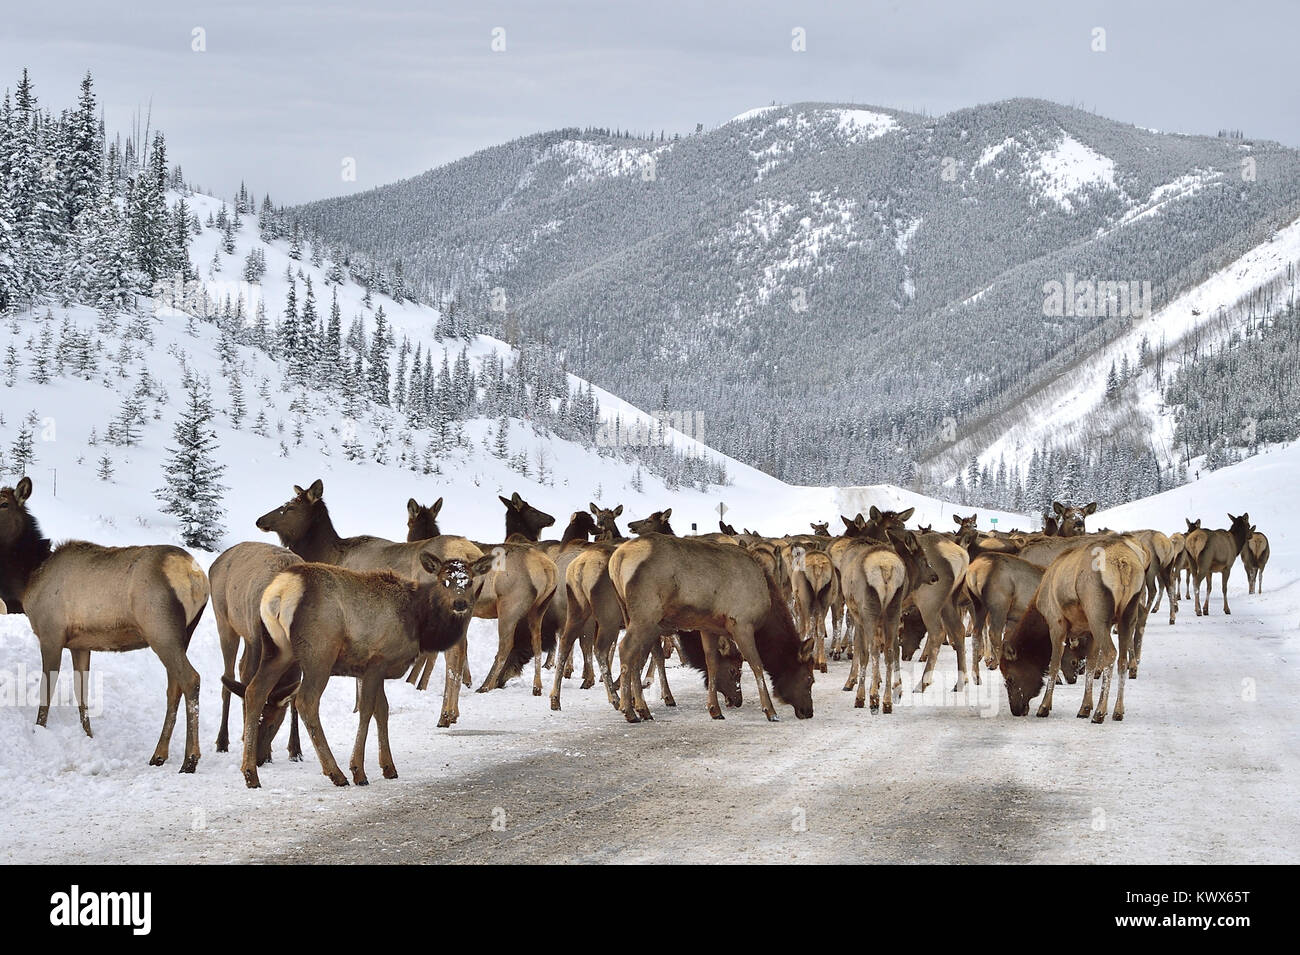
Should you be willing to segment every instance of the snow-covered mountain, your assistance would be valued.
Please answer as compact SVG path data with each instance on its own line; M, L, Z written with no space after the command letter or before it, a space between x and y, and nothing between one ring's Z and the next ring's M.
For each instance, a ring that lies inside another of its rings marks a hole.
M1285 230L1300 211L1300 155L1275 144L1244 139L1163 134L1043 101L1018 98L931 118L871 105L808 103L752 109L713 129L682 137L570 128L522 138L392 185L294 209L311 228L403 266L436 296L456 293L490 324L533 330L564 349L574 371L645 406L657 403L667 379L670 407L704 412L723 451L794 483L910 482L916 470L951 479L952 440L967 438L1132 331L1132 316L1111 309L1050 311L1044 285L1074 278L1150 289L1152 347L1182 298Z

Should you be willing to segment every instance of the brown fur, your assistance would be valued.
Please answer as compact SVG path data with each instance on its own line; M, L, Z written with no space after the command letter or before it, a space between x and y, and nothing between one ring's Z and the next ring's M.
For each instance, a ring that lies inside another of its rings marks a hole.
M1213 575L1218 572L1221 576L1224 614L1231 614L1226 594L1230 574L1233 566L1249 539L1252 531L1248 513L1238 516L1228 515L1231 525L1229 529L1206 530L1200 527L1186 535L1185 548L1194 577L1192 589L1196 616L1209 615L1209 594ZM1205 601L1202 609L1200 589L1202 582L1205 586Z
M1252 526L1252 533L1241 553L1243 566L1248 578L1249 591L1252 595L1257 592L1262 593L1262 575L1270 556L1270 548L1267 536L1257 531Z

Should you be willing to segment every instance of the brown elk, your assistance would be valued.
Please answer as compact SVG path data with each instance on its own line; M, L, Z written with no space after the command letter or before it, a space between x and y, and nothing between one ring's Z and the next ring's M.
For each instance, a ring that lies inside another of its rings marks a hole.
M1185 566L1185 535L1181 533L1168 534L1171 554L1167 571L1167 579L1162 578L1150 610L1153 613L1159 610L1162 598L1167 596L1170 601L1170 626L1176 622L1177 603L1180 598L1180 576Z
M976 653L981 647L985 664L990 671L998 666L1005 634L1016 627L1029 606L1042 578L1043 569L1014 555L999 553L983 553L972 559L965 576L963 586L972 603L972 634L976 641Z
M790 550L790 583L793 593L797 616L804 636L815 640L815 667L823 673L827 672L826 619L832 600L839 594L834 566L826 553L795 544Z
M528 541L538 542L540 532L555 523L554 517L541 511L522 499L518 492L514 492L510 498L498 497L506 508L506 539L508 540L516 534Z
M638 678L647 655L662 631L701 630L708 662L708 706L711 717L723 718L716 698L718 639L724 636L736 646L755 676L762 709L770 721L778 718L766 685L765 666L771 673L777 698L791 705L799 719L812 717L812 640L801 641L788 607L775 582L748 552L732 545L654 534L624 543L610 556L609 573L628 625L621 647L620 704L629 723L652 718Z
M290 566L303 563L302 558L286 549L260 542L242 542L223 552L212 564L209 571L212 607L223 658L222 714L216 745L217 752L227 752L229 747L228 723L231 694L228 683L235 678L236 657L242 643L244 651L239 660L239 681L246 685L257 669L265 642L269 637L259 613L262 593L278 573ZM259 765L269 761L271 744L285 715L285 705L268 706L262 716L258 758ZM291 728L288 746L290 760L298 761L302 759L296 707L291 704L292 710ZM296 686L300 675L295 667L285 674L282 683L270 696L274 699L284 698L286 690Z
M1027 714L1031 700L1047 687L1036 715L1046 717L1051 711L1053 691L1067 643L1090 640L1085 667L1085 695L1078 716L1100 724L1106 717L1113 665L1119 661L1119 684L1113 720L1123 720L1123 697L1127 667L1132 650L1132 638L1144 591L1146 555L1140 545L1130 538L1119 536L1089 543L1063 554L1045 570L1038 589L1015 630L1003 643L1000 668L1004 677L1011 712L1018 717ZM1092 713L1094 673L1104 672L1100 702ZM1112 626L1118 629L1118 651L1111 637Z
M1244 568L1247 575L1249 587L1249 593L1253 594L1257 592L1262 593L1262 574L1271 554L1267 536L1260 532L1252 525L1251 529L1252 533L1241 553Z
M490 552L471 565L475 616L498 619L498 652L489 673L476 692L483 693L505 686L506 682L519 674L531 659L534 664L533 696L542 694L542 654L547 649L542 628L547 609L557 587L558 573L555 563L539 550L527 544L507 543L493 546Z
M331 675L354 676L361 682L360 718L350 766L354 784L367 785L364 760L366 738L372 716L376 722L380 764L385 778L398 778L388 739L388 705L383 682L402 676L421 652L441 651L463 640L472 612L466 568L460 560L443 561L426 551L419 556L424 575L418 582L387 571L358 572L326 564L300 564L281 571L266 589L261 600L261 617L270 637L258 669L245 691L244 755L241 767L248 788L259 787L256 757L257 719L287 667L296 664L303 673L295 700L324 772L338 787L348 783L332 754L319 719L319 701Z
M180 701L184 695L186 714L186 749L180 772L194 773L200 757L198 716L200 676L186 656L190 641L209 596L208 579L190 553L170 545L110 547L72 540L53 547L26 506L34 485L24 476L15 487L0 489L0 597L9 613L25 613L40 646L42 667L36 724L45 727L65 648L71 654L81 727L93 738L86 701L91 653L128 651L151 647L167 671L166 710L162 731L149 765L163 765L167 759Z
M1209 597L1213 573L1221 574L1224 615L1231 613L1226 594L1229 576L1233 565L1250 538L1252 532L1248 513L1237 516L1228 514L1231 524L1229 529L1208 530L1200 528L1190 532L1185 538L1185 549L1194 574L1193 587L1194 608L1197 616L1209 614ZM1200 587L1203 581L1205 585L1204 610L1201 602Z
M829 522L810 522L810 526L815 536L828 538L831 536L829 530Z
M469 564L482 557L482 551L466 538L449 535L402 543L367 535L344 538L337 533L323 498L323 482L317 478L307 489L294 485L294 496L283 505L259 517L255 524L260 531L276 533L282 545L309 562L328 563L359 571L389 570L415 581L422 576L421 555L429 552L443 561L453 559ZM457 721L460 680L468 650L463 642L450 649L439 727L446 727ZM408 535L410 505L408 501Z
M844 689L849 690L856 684L855 707L864 707L866 693L866 670L868 658L872 661L870 708L873 713L881 709L879 660L883 652L886 663L884 713L891 713L895 692L894 670L899 663L899 628L904 601L920 587L938 582L940 578L913 532L887 526L881 531L888 543L877 543L864 539L846 551L840 565L842 586L847 608L855 623L855 651L852 667Z

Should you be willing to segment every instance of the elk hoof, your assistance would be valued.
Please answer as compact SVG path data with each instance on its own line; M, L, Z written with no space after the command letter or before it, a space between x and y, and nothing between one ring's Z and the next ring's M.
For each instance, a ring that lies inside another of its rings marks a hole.
M1106 715L1104 711L1099 711L1093 715L1091 722L1094 724L1100 724L1104 722Z
M892 714L892 710L893 708L891 700L885 700L882 705L882 712L885 714Z
M252 789L260 788L260 781L257 772L252 770L248 770L244 772L244 775L246 787Z
M1077 714L1077 718L1083 719L1088 718L1091 714L1091 707L1083 704Z
M1136 667L1129 669L1128 673L1129 679L1136 680L1138 677L1138 672Z
M446 714L443 714L436 725L439 728L446 728L450 726L452 721Z
M81 724L84 732L87 737L92 738L94 736L88 719L83 718Z
M633 711L628 710L623 712L627 722L635 724L641 721L640 717Z
M878 700L874 700L876 701L872 701L869 707L870 711L873 715L878 714L880 709L880 704Z
M179 771L184 774L193 774L196 770L199 756L196 754L186 756Z
M663 699L663 704L668 707L676 707L677 705L674 698L671 696L665 696Z
M228 752L228 742L218 739L215 745L215 752L220 753L224 753Z
M343 787L349 785L348 781L341 771L334 771L336 772L327 774L335 786Z
M638 711L638 714L641 720L646 721L654 721L654 717L648 709L642 711Z
M539 697L542 695L542 688L539 686L534 686L532 690L532 695Z
M1123 711L1117 711L1111 715L1112 722L1118 722L1123 720L1124 716Z
M720 707L715 706L711 706L707 709L712 719L719 720L725 719Z
M580 685L580 689L585 690L591 688L596 684L594 678L584 678L583 682Z
M828 673L828 667L826 662L819 663L819 672L824 673Z
M383 776L387 779L398 779L398 774L394 766L388 766L383 768Z
M1036 716L1040 718L1046 718L1050 713L1050 709L1044 705L1040 705L1036 712Z
M854 702L854 708L864 708L865 704L864 700L860 698L856 698Z
M493 688L486 682L476 689L475 693L485 693L489 692Z
M297 751L290 751L289 756L289 760L292 762L303 762L303 755L300 749Z
M154 766L161 766L165 764L166 760L166 756L160 756L156 754L149 760L149 765Z
M780 717L774 712L770 712L766 714L768 722L780 722Z

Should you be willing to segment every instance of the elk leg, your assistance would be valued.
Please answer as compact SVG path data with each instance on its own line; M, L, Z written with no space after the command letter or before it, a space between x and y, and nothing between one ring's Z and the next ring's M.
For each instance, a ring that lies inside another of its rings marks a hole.
M374 717L376 724L380 767L385 779L397 779L398 775L390 748L388 723L389 707L384 686L381 679L377 692L374 709Z
M532 695L541 697L543 691L542 682L542 649L543 645L542 628L545 608L530 613L529 624L534 666L534 678ZM564 669L560 667L556 669Z
M709 715L716 720L721 720L725 718L718 703L716 679L719 665L717 635L707 632L701 632L702 646L705 654L706 670L706 704Z
M584 615L571 598L568 603L568 612L564 628L559 635L556 651L562 661L567 662L580 629L585 629L586 620ZM563 681L563 667L556 667L550 698L550 708L554 711L561 710L561 689Z
M322 727L319 714L319 702L328 679L328 670L323 677L306 671L297 697L299 713L318 756L323 773L337 786L348 786L348 781L335 760Z
M755 677L758 689L760 704L769 721L779 721L779 717L771 700L761 660L756 646L752 627L738 623L734 632L730 634L732 640L736 645L745 661L749 666Z
M578 642L583 654L583 662L582 681L579 688L585 690L595 686L595 671L593 663L595 654L594 648L595 632L595 627L588 623L583 628Z
M378 693L382 690L382 673L377 667L373 667L357 680L361 695L358 728L349 767L352 774L354 784L361 786L368 785L368 780L364 768L365 747L370 721L374 717Z
M457 721L459 716L459 694L463 679L463 675L467 670L467 636L463 636L444 653L445 678L442 709L437 726L443 728L448 727Z
M1135 629L1135 621L1131 618L1131 612L1126 612L1121 619L1118 627L1119 649L1119 681L1112 721L1122 721L1124 717L1124 698L1126 663L1135 659L1140 649L1134 639ZM1137 662L1132 662L1133 671L1136 675Z
M661 692L661 698L664 705L670 707L676 707L676 703L671 691L666 674L666 668L665 653L663 643L657 641L653 650L655 664L659 673Z
M492 689L497 688L512 646L517 618L515 614L502 611L498 616L498 633L499 643L497 655L487 677L475 692L485 693Z
M881 677L880 673L881 653L881 644L883 643L882 622L878 620L876 630L873 636L869 650L872 664L872 674L870 692L870 711L874 714L879 712L880 704L880 691Z
M1050 714L1057 673L1059 672L1067 628L1064 620L1055 621L1055 626L1048 625L1052 636L1052 654L1046 676L1046 688L1044 698L1035 715L1041 718Z
M90 658L90 650L74 650L69 652L72 660L74 688L81 725L87 737L94 738L89 719L86 698L88 689Z
M1098 653L1098 645L1095 639L1091 645L1085 663L1085 671L1084 696L1080 709L1077 714L1077 718L1086 718L1090 716L1093 708L1093 685Z
M621 629L621 616L618 621L603 620L598 617L596 623L595 652L597 665L600 669L602 683L606 689L608 701L617 709L619 708L619 696L612 677L613 656L618 634Z
M294 661L290 654L282 652L263 654L253 678L245 687L243 709L244 713L243 750L241 768L248 788L258 788L260 784L257 768L260 744L262 716L271 692L279 685L281 678ZM291 759L296 730L297 703L296 698L293 702L294 721L290 739Z
M657 638L657 628L638 623L629 622L624 638L619 648L620 664L619 687L621 710L628 722L635 723L645 719L653 719L640 696L641 692L640 681L643 648L651 640Z
M223 677L233 679L235 675L236 656L239 648L240 640L223 616L217 615L216 620L219 642L223 659ZM216 752L223 753L228 752L229 746L228 722L232 693L223 682L221 692L222 710L218 734L215 744ZM241 661L241 682L247 685L247 675L244 671L243 662L247 660L250 653L246 650Z
M1231 563L1222 571L1222 581L1223 611L1225 615L1230 615L1231 611L1228 603L1227 596L1228 582L1231 569ZM1207 604L1208 606L1209 589L1207 583Z
M941 617L936 618L932 608L928 612L918 603L917 608L926 627L927 633L922 656L925 662L921 678L913 692L923 693L932 685L939 652L945 640L945 627Z
M1107 714L1110 689L1114 667L1117 659L1117 650L1111 639L1109 622L1099 636L1096 631L1102 628L1094 628L1093 647L1102 647L1098 652L1098 665L1102 670L1102 689L1098 705L1092 716L1092 723L1101 724L1105 719Z
M41 644L42 667L36 725L43 727L47 725L48 713L58 681L62 655L62 646Z
M644 675L642 676L641 683L642 688L647 688L652 685L656 658L652 650L647 660Z
M857 657L850 654L850 671L842 690L846 692L853 691L856 686L859 674ZM853 622L857 620L858 614L856 608L846 606L846 614L845 639L847 639L848 632L851 628L854 633L852 638L856 643L859 625Z
M889 606L885 608L884 627L885 644L883 649L886 657L886 683L887 691L882 703L882 713L891 715L893 708L895 667L899 660L899 636L901 624L902 594L897 594Z
M302 762L303 756L299 733L299 719L296 700L290 703L291 726L288 744L288 752L289 760L295 762Z

